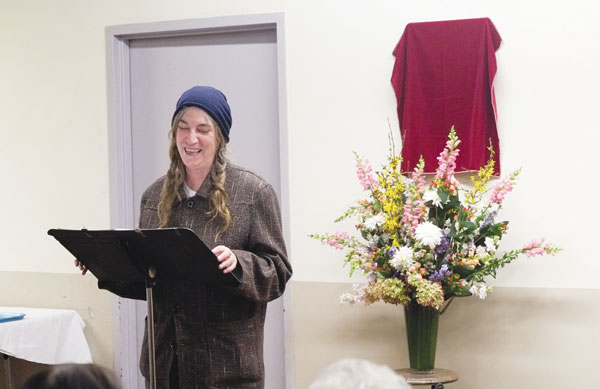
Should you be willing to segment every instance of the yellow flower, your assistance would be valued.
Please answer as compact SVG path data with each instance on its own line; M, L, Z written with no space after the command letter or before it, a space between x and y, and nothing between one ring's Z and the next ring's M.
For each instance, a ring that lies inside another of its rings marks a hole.
M481 196L487 189L487 183L491 178L494 172L495 161L492 159L494 154L493 150L490 148L488 148L491 154L490 159L486 165L480 168L476 176L471 176L471 180L474 185L474 187L465 194L465 200L467 204L476 204Z

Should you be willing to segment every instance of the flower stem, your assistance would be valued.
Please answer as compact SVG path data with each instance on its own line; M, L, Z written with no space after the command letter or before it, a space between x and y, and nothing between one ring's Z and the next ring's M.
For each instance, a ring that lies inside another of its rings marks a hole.
M439 314L442 315L450 305L454 298L454 295L447 300L447 301L445 305L442 309Z

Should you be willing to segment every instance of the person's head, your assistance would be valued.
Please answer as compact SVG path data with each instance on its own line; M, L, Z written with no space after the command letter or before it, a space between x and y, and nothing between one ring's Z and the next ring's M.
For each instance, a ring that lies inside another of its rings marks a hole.
M398 375L388 366L376 364L367 360L347 358L338 361L332 364L325 369L310 386L309 389L381 389L410 389L411 387L402 377Z
M96 365L88 364L64 364L62 365L55 365L35 374L28 379L22 387L22 389L119 389L120 387L117 383L113 374L109 371Z
M179 168L185 171L184 175L190 174L195 171L201 171L207 173L211 170L216 157L220 154L221 159L226 148L226 142L220 129L214 120L207 112L200 108L193 106L182 108L175 116L171 132L171 148L170 153L172 161L176 163Z
M197 107L207 112L217 125L221 132L226 142L229 142L229 136L232 124L231 110L226 97L221 91L209 86L194 86L184 92L178 100L176 106L173 116L172 123L174 123L177 116L180 111L187 107Z
M181 200L179 191L185 181L187 174L198 172L209 174L212 180L212 185L210 198L211 206L209 215L213 218L219 216L225 221L219 233L226 230L231 224L231 217L226 203L225 182L225 170L227 163L226 152L232 123L231 110L224 94L215 88L204 86L196 86L184 92L177 102L175 111L173 115L170 136L171 140L169 149L170 165L161 193L158 208L160 220L160 227L165 227L169 223L173 207Z
M215 160L215 156L224 158L224 153L228 142L232 123L231 110L225 95L217 89L207 86L195 86L184 92L178 100L172 119L170 155L172 165L176 164L178 168L185 170L180 173L185 175L187 170L199 168L210 170Z

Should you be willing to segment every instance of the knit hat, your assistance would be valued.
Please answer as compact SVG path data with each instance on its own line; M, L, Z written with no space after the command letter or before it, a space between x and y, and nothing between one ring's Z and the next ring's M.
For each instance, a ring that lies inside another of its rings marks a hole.
M195 86L184 92L177 102L175 111L173 115L172 122L176 116L184 107L194 106L202 109L206 111L218 125L226 142L229 142L229 135L232 124L231 110L225 95L220 91L212 87L206 86Z

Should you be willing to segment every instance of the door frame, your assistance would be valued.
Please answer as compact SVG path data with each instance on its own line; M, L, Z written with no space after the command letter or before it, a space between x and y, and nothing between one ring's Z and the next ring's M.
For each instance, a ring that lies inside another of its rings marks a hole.
M109 191L111 228L131 228L137 224L133 217L137 200L133 194L130 79L129 74L129 41L135 39L212 34L263 30L268 29L276 32L278 98L280 163L280 198L284 237L287 244L288 254L291 258L290 236L289 149L287 117L286 59L285 40L285 16L283 12L275 13L229 16L112 26L105 29L107 61L107 98L109 149ZM121 320L126 317L137 317L137 307L135 301L116 297L113 310L113 339L114 371L121 379L123 387L132 388L144 387L138 380L138 364L128 365L124 361L137 360L139 352L136 341L137 327L139 323ZM292 309L292 290L290 282L283 299L283 315L285 379L287 389L294 389Z

